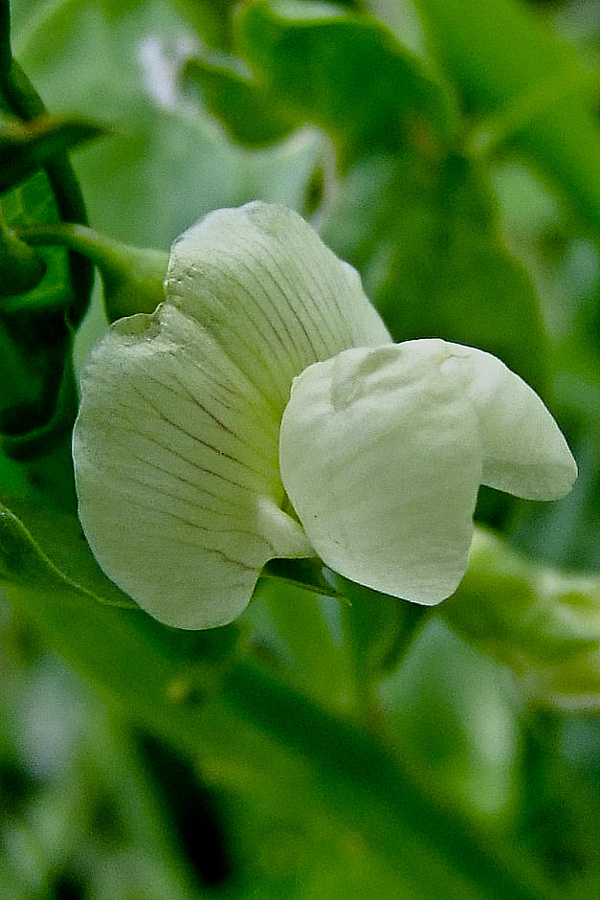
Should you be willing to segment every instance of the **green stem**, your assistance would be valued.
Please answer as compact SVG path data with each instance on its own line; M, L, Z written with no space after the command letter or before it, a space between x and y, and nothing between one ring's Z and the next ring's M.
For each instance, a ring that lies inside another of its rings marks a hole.
M66 247L84 256L98 268L103 282L107 315L110 321L140 312L152 312L164 299L163 283L168 263L168 255L160 251L133 247L121 243L80 224L58 223L18 229L19 236L31 246L57 245Z
M352 667L354 695L364 721L377 731L380 724L379 700L376 688L384 674L397 668L431 609L392 597L355 583L332 572L332 581L347 599L341 610L345 640Z
M10 37L10 3L6 0L0 0L0 99L12 114L25 121L29 121L46 112L43 102L17 61L12 56ZM83 223L88 222L85 204L79 183L66 153L59 153L48 159L44 167L55 199L59 215L62 220ZM79 256L70 256L70 266L74 289L74 301L69 310L69 324L74 330L78 327L88 308L93 287L93 269L88 260Z
M352 698L350 667L345 644L336 640L325 619L323 604L340 602L329 598L320 597L303 590L301 584L276 585L282 579L270 579L275 589L269 591L269 581L264 585L262 599L267 602L274 629L283 639L291 654L295 671L306 688L313 696L330 706L347 707Z
M64 285L64 310L54 311L41 325L46 340L52 341L47 350L48 361L56 362L47 370L42 397L43 420L39 416L32 422L34 429L42 420L45 425L35 431L30 442L26 433L7 439L13 442L14 456L43 455L51 445L64 441L65 431L70 429L77 410L76 388L72 367L69 360L71 337L70 332L78 327L88 309L93 287L93 267L87 259L71 253L69 259L71 282ZM24 121L30 121L46 111L41 99L12 55L10 35L10 3L6 0L0 0L0 107ZM79 185L66 153L56 153L47 160L44 168L59 216L63 219L79 222L87 222L85 206ZM13 452L6 443L3 450Z

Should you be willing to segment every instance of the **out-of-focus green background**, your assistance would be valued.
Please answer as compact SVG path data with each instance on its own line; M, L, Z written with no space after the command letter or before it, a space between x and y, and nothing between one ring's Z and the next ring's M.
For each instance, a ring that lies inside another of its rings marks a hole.
M340 4L256 2L239 7L222 0L14 0L13 51L53 114L84 115L108 127L109 135L72 153L92 226L131 244L166 249L177 235L209 210L258 198L289 204L311 220L337 253L353 263L397 340L434 335L482 347L500 356L540 392L564 429L581 469L574 493L556 504L532 504L483 490L477 515L532 558L587 574L600 564L600 4L593 0L571 2L378 0ZM101 667L86 664L85 635L74 631L64 655L96 683L91 685L53 651L26 608L0 600L0 897L15 900L197 900L211 898L459 900L454 876L406 833L404 855L386 832L394 821L367 804L354 809L352 792L332 800L337 776L283 736L281 740L205 686L241 640L255 658L326 712L376 734L432 801L474 834L486 833L526 854L564 896L594 900L600 892L600 670L555 677L552 661L521 676L434 616L422 627L400 664L396 638L410 613L356 596L349 627L338 602L267 580L240 623L217 635L181 637L150 623L143 626L160 648L156 678L174 669L163 698L169 713L148 711L153 658L120 657L111 683L111 635ZM99 291L74 346L77 369L106 326ZM460 898L507 897L491 875ZM102 629L89 638L93 660Z

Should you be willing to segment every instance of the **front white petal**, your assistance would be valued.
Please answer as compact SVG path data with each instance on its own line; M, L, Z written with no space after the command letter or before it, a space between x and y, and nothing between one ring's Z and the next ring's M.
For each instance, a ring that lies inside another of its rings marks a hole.
M567 444L557 424L537 394L519 377L494 356L481 350L436 339L410 342L417 351L436 361L445 375L455 381L471 400L479 417L484 453L484 463L482 483L530 500L553 500L565 496L571 489L577 477L577 467Z
M140 315L116 323L96 349L82 381L82 403L74 435L73 450L82 526L103 571L150 613L170 625L189 628L211 627L233 620L248 603L262 566L271 558L312 555L313 550L297 520L283 512L284 494L278 463L279 424L294 376L308 365L354 343L375 343L390 340L386 329L362 291L357 273L335 257L297 214L281 207L253 204L240 209L216 211L174 244L165 288L167 300L153 316Z
M283 416L280 440L280 466L285 489L317 553L334 571L374 589L423 604L434 604L451 595L465 572L473 528L472 517L482 470L482 451L477 417L470 401L441 373L438 366L407 344L348 350L327 361L313 365L295 380L290 401Z

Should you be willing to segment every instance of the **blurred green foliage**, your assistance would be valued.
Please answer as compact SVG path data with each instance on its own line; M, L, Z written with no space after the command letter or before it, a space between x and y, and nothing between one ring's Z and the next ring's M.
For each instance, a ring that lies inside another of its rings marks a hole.
M597 606L580 603L565 567L581 569L597 591L600 509L600 133L598 125L599 3L582 0L539 4L510 0L369 0L332 4L309 0L126 0L14 0L13 51L52 114L41 138L29 122L41 112L2 48L2 113L20 121L19 167L7 165L1 204L6 227L84 217L60 153L74 144L73 120L89 119L110 133L72 154L91 224L113 238L161 250L207 210L259 198L284 202L311 218L331 247L360 269L366 288L397 340L435 335L484 348L501 357L543 395L564 428L582 471L572 496L554 505L531 504L483 491L477 516L505 537L443 612L426 612L346 584L346 600L318 595L275 570L260 582L255 599L240 623L199 635L167 629L138 611L99 571L77 525L69 452L69 433L76 407L70 347L89 297L89 278L59 248L42 249L46 272L30 292L0 298L0 568L4 589L0 612L0 896L20 900L130 900L380 898L407 900L566 898L594 900L600 891L600 747ZM75 368L107 325L97 295L76 338ZM540 634L554 638L549 657L540 652ZM542 562L514 557L508 540ZM78 680L62 658L94 685Z

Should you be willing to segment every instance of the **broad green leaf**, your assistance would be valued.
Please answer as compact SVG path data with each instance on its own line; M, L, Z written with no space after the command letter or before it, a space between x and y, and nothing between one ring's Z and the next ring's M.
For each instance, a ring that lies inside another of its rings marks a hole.
M389 32L373 18L349 14L334 5L302 2L278 2L274 0L254 0L242 8L236 23L238 52L253 70L257 88L276 98L286 111L324 128L334 140L343 166L366 152L398 152L400 148L423 141L434 144L451 129L452 116L447 98L421 62L398 44Z
M451 152L437 163L417 154L392 157L369 156L352 168L326 212L322 232L325 241L361 271L367 292L385 320L395 340L438 337L476 347L494 354L535 388L543 392L547 379L548 344L533 283L521 263L503 247L497 226L495 205L481 171L463 156Z
M482 171L464 157L448 149L448 132L423 97L424 87L412 89L400 69L406 64L415 79L426 77L422 65L412 60L374 20L349 15L331 6L320 8L318 4L280 4L258 0L243 7L238 23L240 53L254 69L254 80L212 72L212 78L224 80L218 99L220 113L239 139L247 126L236 118L236 107L227 97L229 81L239 79L244 90L271 110L281 108L322 126L342 145L346 142L364 157L349 169L347 179L337 188L333 205L326 207L323 230L326 240L363 272L368 290L397 339L439 336L490 350L540 389L546 380L546 340L535 293L525 270L500 243L492 198ZM388 123L411 120L399 104L414 102L419 118L412 120L412 138L402 135ZM442 89L427 81L434 94L443 110ZM269 132L268 119L249 126ZM371 53L376 63L364 61Z
M0 503L0 514L2 525L0 583L16 584L25 588L38 590L42 598L58 584L89 601L100 602L133 609L136 605L105 577L95 561L85 540L76 516L49 506L42 493L31 492L25 501L17 496L8 496L12 511ZM0 476L5 483L7 474L5 465L0 467ZM6 491L0 491L3 500ZM20 518L12 510L17 510ZM52 602L45 599L39 602Z
M380 855L415 889L426 884L430 897L442 900L453 894L467 900L479 900L495 894L521 900L553 900L553 893L532 862L516 861L496 834L492 844L483 835L476 841L458 815L450 816L419 792L405 772L394 763L384 746L359 728L329 714L247 658L230 659L231 645L228 629L193 634L163 627L139 611L112 609L88 599L53 572L30 545L20 549L16 569L22 563L33 573L29 585L9 586L5 595L40 628L55 648L108 695L122 704L134 721L140 721L193 757L224 773L244 764L253 746L263 760L266 739L282 749L281 768L271 764L268 781L277 792L290 783L290 766L311 772L297 796L319 796L339 822L358 836L376 855ZM3 515L0 545L12 560L23 536L21 525ZM39 587L43 584L48 603L39 603Z
M174 0L174 4L183 12L193 25L207 45L220 49L230 49L232 42L232 20L238 0Z
M6 595L29 615L52 640L58 650L94 680L100 679L116 696L133 692L131 700L136 706L155 691L162 697L161 706L168 710L168 679L176 677L178 664L187 666L201 646L207 659L221 660L232 648L233 629L210 633L203 639L187 633L171 631L159 625L137 609L116 609L98 602L93 594L62 574L40 548L18 518L4 507L0 507L0 572ZM135 697L136 686L141 692L139 699ZM202 665L199 661L198 676L202 673Z
M596 115L593 83L572 47L558 38L521 3L511 0L492 0L483 4L476 0L417 0L432 43L467 104L477 116L488 116L488 120L481 123L479 137L493 146L509 143L527 155L586 223L592 226L597 234L600 228L600 132Z
M356 160L325 211L324 238L363 272L368 290L397 339L439 336L490 350L540 389L546 380L546 340L535 293L525 270L500 243L492 197L485 183L485 173L449 148L448 127L442 127L443 91L405 51L373 20L349 15L334 7L315 4L280 4L259 0L244 7L237 22L240 53L254 70L254 81L243 79L244 90L267 106L271 97L287 110L321 125L347 151L345 161ZM236 107L227 98L226 86L237 77L212 74L223 82L219 100L220 112L238 138L246 126L236 120ZM439 103L437 114L424 98L426 82ZM410 122L410 138L389 123ZM414 103L415 119L400 105ZM409 81L426 77L418 91ZM256 129L270 126L267 120L251 125ZM412 74L400 71L405 65Z

